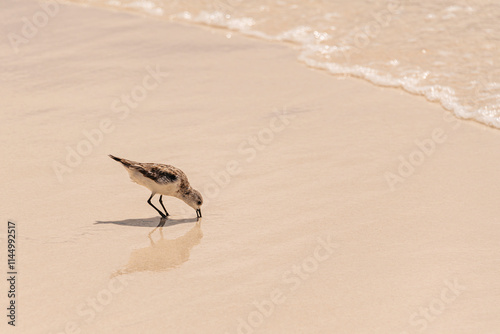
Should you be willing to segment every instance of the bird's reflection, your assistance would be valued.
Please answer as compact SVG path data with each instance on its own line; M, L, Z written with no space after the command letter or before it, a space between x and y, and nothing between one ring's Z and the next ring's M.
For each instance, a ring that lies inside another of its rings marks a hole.
M164 238L163 231L163 227L167 218L162 218L158 226L151 231L148 235L150 242L150 246L138 249L132 251L127 265L123 268L115 272L112 276L144 271L162 271L177 267L185 262L189 259L191 249L198 244L199 244L203 236L201 228L201 217L190 230L183 235L175 239L170 240ZM159 229L160 238L154 242L154 232Z

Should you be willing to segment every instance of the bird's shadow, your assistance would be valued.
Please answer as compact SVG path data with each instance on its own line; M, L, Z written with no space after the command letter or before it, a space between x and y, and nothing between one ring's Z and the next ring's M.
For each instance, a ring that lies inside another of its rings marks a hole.
M100 221L96 221L93 225L102 224L113 224L123 226L151 227L166 227L180 224L196 222L199 220L196 218L179 219L169 218L152 217L150 218L128 219L122 220Z
M135 249L132 250L128 263L124 266L111 274L111 278L121 275L147 271L158 272L176 268L189 260L191 249L200 243L203 236L201 228L201 217L192 228L183 235L173 239L165 239L163 231L163 225L159 225L149 232L147 236L150 242L149 246ZM157 230L159 231L159 237L153 237L153 233ZM162 218L160 223L165 223L166 219Z

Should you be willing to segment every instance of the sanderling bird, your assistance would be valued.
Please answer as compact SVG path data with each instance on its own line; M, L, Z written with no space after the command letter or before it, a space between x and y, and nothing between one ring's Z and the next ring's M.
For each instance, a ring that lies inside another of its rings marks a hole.
M127 170L132 181L147 188L152 192L147 202L164 218L169 215L162 201L162 195L177 197L182 200L188 205L195 209L198 218L202 218L201 207L203 203L203 199L200 193L191 187L187 177L183 171L170 165L154 163L141 163L108 155L113 159L121 163ZM165 213L162 212L151 203L151 199L157 194L160 194L159 201Z

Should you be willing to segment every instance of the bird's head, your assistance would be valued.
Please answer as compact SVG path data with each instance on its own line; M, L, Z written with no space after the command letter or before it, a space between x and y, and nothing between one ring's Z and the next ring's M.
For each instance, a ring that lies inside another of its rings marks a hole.
M203 204L203 199L201 193L194 189L190 189L187 193L184 194L183 198L184 202L196 210L197 214L197 217L200 218L201 216L201 207Z

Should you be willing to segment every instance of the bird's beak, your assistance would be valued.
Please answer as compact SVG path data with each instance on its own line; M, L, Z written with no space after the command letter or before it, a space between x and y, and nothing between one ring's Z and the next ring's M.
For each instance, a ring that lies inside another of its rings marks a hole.
M197 215L197 218L201 218L202 216L201 209L197 209L196 211Z

